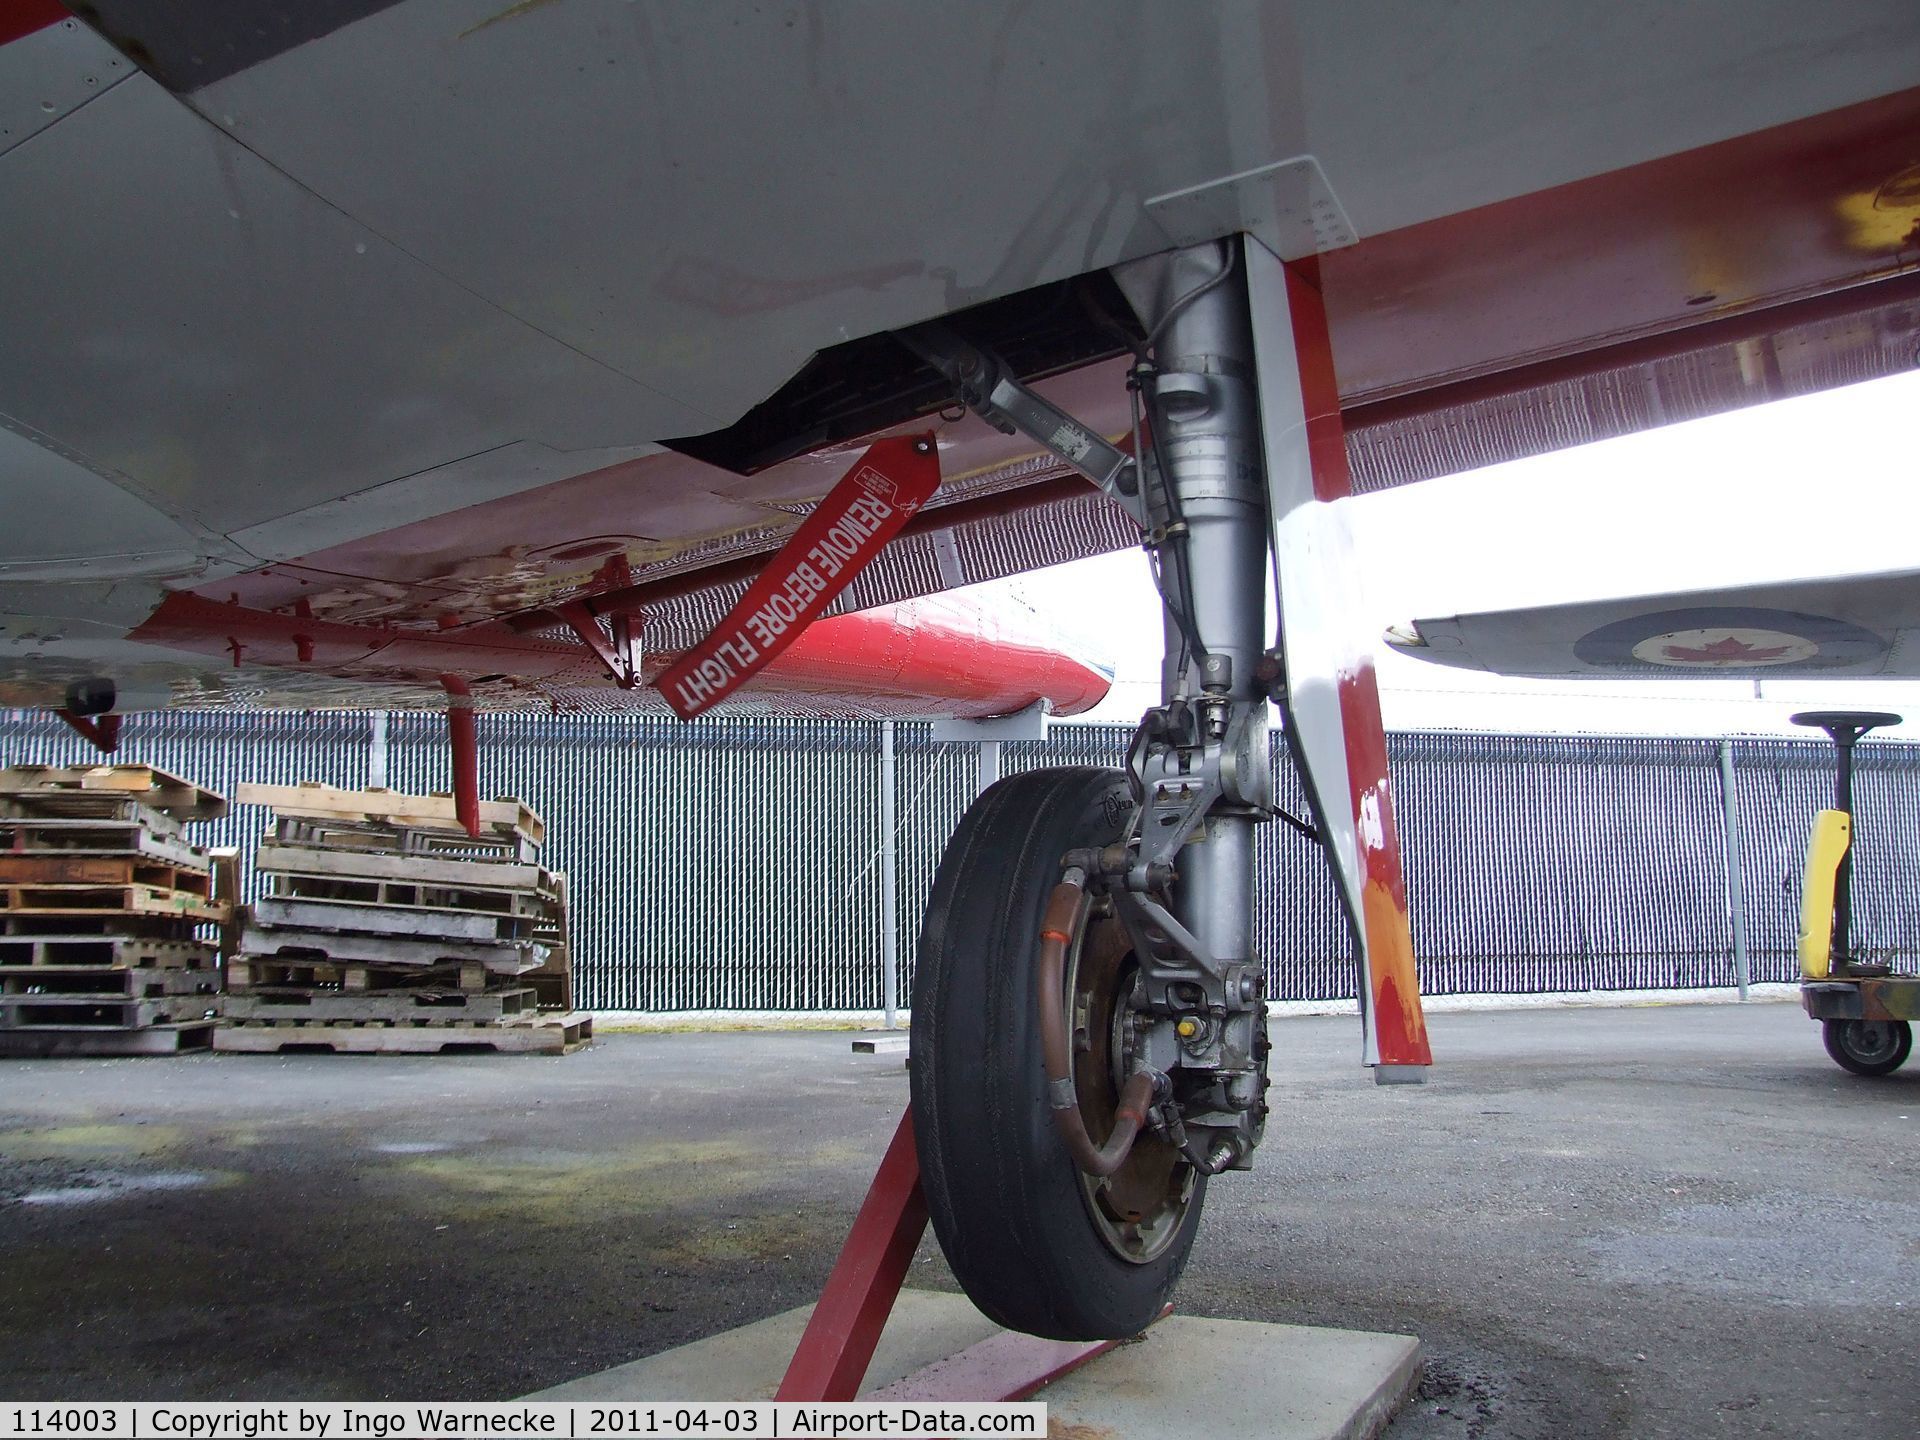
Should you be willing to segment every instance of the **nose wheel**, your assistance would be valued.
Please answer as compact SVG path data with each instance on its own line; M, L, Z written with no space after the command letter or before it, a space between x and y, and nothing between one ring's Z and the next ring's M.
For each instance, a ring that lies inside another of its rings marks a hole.
M1044 913L1067 852L1123 840L1134 811L1127 778L1121 771L1065 768L1022 773L991 786L962 819L936 875L922 935L913 990L911 1068L913 1118L930 1218L956 1279L984 1314L1005 1327L1060 1339L1093 1340L1135 1335L1157 1317L1185 1266L1204 1199L1206 1179L1160 1138L1145 1132L1112 1175L1092 1177L1074 1165L1054 1126L1034 998ZM1070 939L1065 982L1076 1096L1088 1131L1098 1137L1113 1130L1127 1063L1134 959L1125 929L1098 905L1089 905Z

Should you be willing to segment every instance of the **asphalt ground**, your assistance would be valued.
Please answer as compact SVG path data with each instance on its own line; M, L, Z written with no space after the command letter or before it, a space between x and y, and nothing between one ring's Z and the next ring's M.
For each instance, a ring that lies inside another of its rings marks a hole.
M613 1035L571 1058L248 1056L0 1064L0 1396L43 1399L505 1399L807 1302L816 1294L907 1094L899 1056L852 1056L843 1033ZM1274 1116L1254 1173L1218 1180L1179 1303L1189 1313L1415 1333L1427 1343L1428 1379L1391 1437L1914 1437L1920 1420L1920 1063L1885 1081L1859 1081L1834 1068L1796 1006L1762 1005L1455 1013L1432 1019L1438 1066L1428 1086L1375 1088L1359 1067L1352 1019L1276 1021ZM915 1262L913 1284L952 1287L931 1240Z

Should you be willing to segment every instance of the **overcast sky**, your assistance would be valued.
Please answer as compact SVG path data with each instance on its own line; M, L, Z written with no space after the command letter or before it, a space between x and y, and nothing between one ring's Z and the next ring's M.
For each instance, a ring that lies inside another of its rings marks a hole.
M1374 631L1421 616L1804 577L1920 567L1920 371L1682 424L1348 501L1353 534L1367 577L1361 603ZM1524 681L1452 670L1389 653L1377 658L1388 727L1712 736L1796 732L1785 716L1804 707L1878 708L1915 717L1897 733L1920 738L1920 683L1798 680L1740 681ZM1088 651L1119 668L1114 694L1091 718L1128 722L1157 698L1160 611L1138 551L1105 556L1000 582L1068 634L1083 633Z

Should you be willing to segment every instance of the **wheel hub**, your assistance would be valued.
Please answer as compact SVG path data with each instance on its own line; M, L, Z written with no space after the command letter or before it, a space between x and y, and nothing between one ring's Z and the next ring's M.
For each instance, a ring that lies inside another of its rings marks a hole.
M1132 1067L1132 1017L1124 1001L1131 992L1137 963L1125 928L1104 905L1088 914L1070 950L1067 977L1076 1097L1089 1133L1106 1135L1113 1127L1120 1089ZM1105 1178L1079 1174L1081 1190L1096 1229L1109 1249L1129 1263L1148 1264L1174 1243L1183 1225L1194 1189L1195 1171L1179 1152L1152 1133L1142 1133L1118 1171Z
M1893 1026L1883 1021L1856 1020L1848 1023L1843 1032L1844 1045L1864 1064L1879 1064L1891 1059L1898 1047L1898 1038Z

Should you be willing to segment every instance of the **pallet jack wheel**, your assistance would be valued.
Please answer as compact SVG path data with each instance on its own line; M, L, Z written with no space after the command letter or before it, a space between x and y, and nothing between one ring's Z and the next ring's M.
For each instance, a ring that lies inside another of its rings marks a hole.
M1830 1057L1845 1070L1860 1076L1881 1077L1897 1071L1908 1059L1912 1046L1911 1025L1905 1021L1829 1019L1823 1022L1823 1040Z
M1067 850L1115 843L1124 837L1134 809L1124 773L1110 769L1064 768L1020 773L991 786L962 818L937 871L921 937L913 989L910 1061L913 1122L932 1225L957 1280L983 1313L1003 1327L1058 1339L1099 1340L1136 1335L1159 1315L1188 1259L1204 1198L1206 1179L1156 1136L1143 1134L1119 1171L1102 1181L1083 1175L1070 1159L1050 1116L1034 996L1042 914ZM1066 976L1077 1094L1090 1132L1109 1133L1123 1076L1116 1074L1124 1013L1119 1002L1131 987L1135 963L1122 926L1094 904L1073 939Z

